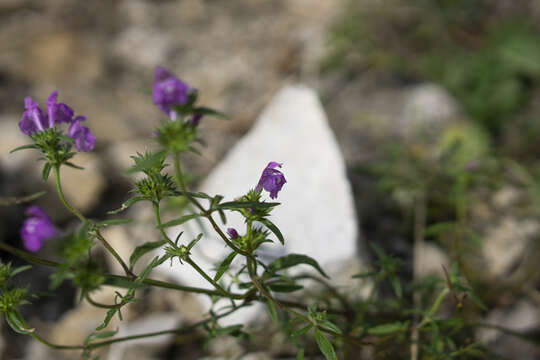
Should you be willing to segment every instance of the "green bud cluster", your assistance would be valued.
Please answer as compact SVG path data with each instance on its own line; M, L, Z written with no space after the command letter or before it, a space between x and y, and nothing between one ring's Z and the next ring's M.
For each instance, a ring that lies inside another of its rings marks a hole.
M62 164L67 164L70 159L77 153L72 151L71 151L73 140L69 137L65 136L57 129L53 127L42 131L37 132L31 136L31 137L34 142L36 147L41 150L45 157L43 159L53 166L59 166ZM72 163L67 165L73 165Z
M153 202L158 203L164 198L170 196L174 196L176 193L176 186L172 177L167 174L162 173L163 169L167 166L164 162L165 153L161 152L156 154L149 152L142 154L138 153L137 156L131 156L135 163L135 164L130 170L130 172L143 172L147 177L137 182L132 191L140 195L144 198Z

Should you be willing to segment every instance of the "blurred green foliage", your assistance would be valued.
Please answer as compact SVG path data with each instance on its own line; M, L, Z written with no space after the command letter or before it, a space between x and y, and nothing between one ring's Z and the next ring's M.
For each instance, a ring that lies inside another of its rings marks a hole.
M483 126L497 139L510 121L523 112L537 86L540 75L540 51L539 32L528 13L530 1L523 1L510 11L499 8L492 2L484 0L391 0L383 2L365 2L351 1L343 16L336 24L330 40L330 53L322 68L345 70L351 77L369 68L397 74L411 80L426 80L438 83L447 89L460 101L471 120ZM535 130L531 120L518 123L526 130ZM540 130L533 133L540 135Z

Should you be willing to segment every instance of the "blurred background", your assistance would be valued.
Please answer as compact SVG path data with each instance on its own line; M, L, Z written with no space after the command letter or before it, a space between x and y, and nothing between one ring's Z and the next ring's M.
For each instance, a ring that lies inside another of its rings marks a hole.
M420 274L414 260L416 234L423 233L424 275L440 271L440 265L456 261L486 308L465 308L465 316L506 326L538 339L540 332L540 272L538 267L540 226L540 2L535 0L321 0L120 0L116 1L36 0L0 0L0 197L21 196L48 189L49 194L37 201L59 226L70 226L72 219L52 193L52 183L43 184L36 154L27 151L9 155L9 150L29 142L18 127L26 95L43 104L51 91L59 90L59 100L85 116L97 140L94 152L77 155L77 163L85 167L85 172L66 170L64 179L67 196L89 217L99 217L125 200L131 182L122 174L131 164L129 156L144 149L161 116L148 95L155 67L162 64L201 93L201 102L230 115L231 121L204 120L200 127L207 144L202 157L190 156L185 160L189 172L203 178L250 127L271 97L286 84L302 82L314 88L319 94L346 162L364 239L405 260L400 276L404 284ZM32 323L55 331L67 312L74 312L78 304L73 288L64 284L59 290L62 299L42 297L24 314ZM481 341L493 353L509 359L540 359L539 348L528 341L483 330L464 334L462 340ZM170 344L146 349L142 358L174 359L210 356L195 339L192 343ZM19 229L24 217L24 205L0 207L0 241L20 247ZM38 359L24 336L17 336L3 324L0 351L3 359ZM37 291L46 291L49 272L22 274L19 280ZM3 261L21 262L1 253ZM264 353L265 358L278 358L274 353Z

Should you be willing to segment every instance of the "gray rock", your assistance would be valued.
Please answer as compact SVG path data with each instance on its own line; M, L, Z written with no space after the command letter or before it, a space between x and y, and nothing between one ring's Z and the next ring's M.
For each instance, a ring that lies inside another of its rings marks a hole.
M290 253L299 253L308 255L319 261L321 265L333 268L357 254L357 242L359 235L351 188L345 172L345 165L337 143L328 124L324 111L313 90L302 86L290 86L280 91L260 116L251 130L227 155L202 184L200 190L212 194L221 194L229 201L245 193L256 185L263 170L270 161L282 162L287 181L277 200L282 204L274 210L270 219L282 230L286 243L283 247L277 239L267 248L266 255L271 258ZM222 241L210 232L194 250L194 258L204 269L211 270L213 264L224 258L228 252ZM162 267L162 271L170 272L181 282L195 286L210 287L189 265L176 266L172 269L167 265ZM235 213L229 213L227 227L233 227L243 234L245 226L241 217ZM191 236L195 236L199 229L187 226L170 231L170 236L174 239L180 230L185 231L183 242L189 241ZM261 311L255 307L250 307L240 316L233 319L240 322L255 318ZM270 200L266 192L263 196ZM204 301L209 304L205 296Z

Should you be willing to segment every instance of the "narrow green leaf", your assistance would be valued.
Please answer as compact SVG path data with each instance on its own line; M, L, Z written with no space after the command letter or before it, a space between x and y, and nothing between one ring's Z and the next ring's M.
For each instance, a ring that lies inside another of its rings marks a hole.
M5 314L5 318L10 327L16 332L20 334L29 334L35 331L35 329L26 328L23 322L20 318L18 314L17 315L14 311L10 311L6 313Z
M20 146L10 151L10 154L21 150L28 149L38 149L38 147L34 144L30 144L26 145Z
M42 172L42 179L43 181L47 181L48 178L52 167L51 168L51 164L47 162L44 166Z
M193 109L194 114L199 114L205 116L211 116L219 118L225 120L229 120L229 117L225 114L212 109L207 107L197 107Z
M96 331L99 331L107 327L110 322L115 314L117 313L115 312L119 312L119 307L115 307L107 311L107 313L105 319L104 318L103 323L96 328Z
M391 275L390 278L391 283L395 293L398 298L401 299L402 295L402 288L399 280L397 276L393 275Z
M84 170L84 167L79 166L71 162L65 162L64 164L70 167L81 170Z
M19 197L14 197L0 198L0 206L9 206L32 201L46 194L48 192L44 191L40 191L42 192L35 193L27 196Z
M266 305L270 316L274 323L274 324L279 325L278 315L277 310L275 304L271 301L267 299L266 300Z
M237 253L233 251L222 261L217 270L217 272L214 278L214 281L218 281L229 268L231 263L236 255L237 255Z
M275 292L288 293L297 291L303 289L302 285L283 283L274 283L272 284L268 284L268 286L271 290Z
M338 334L342 334L342 332L337 325L327 320L321 321L318 325L326 329Z
M210 209L214 209L221 201L224 197L221 195L217 195L212 198L210 205Z
M241 209L252 209L259 208L264 209L273 207L278 205L281 203L254 202L256 201L230 201L232 202L227 202L217 205L216 209L228 209L232 210Z
M242 329L243 325L239 324L237 325L233 325L220 328L216 330L215 334L218 335L231 334L237 332L241 329Z
M332 344L324 335L320 330L316 329L315 332L315 338L318 346L320 350L327 360L336 360L338 359Z
M86 339L84 343L86 345L95 340L108 338L113 336L117 334L118 333L118 329L114 331L95 332L90 334Z
M296 359L297 360L303 360L304 358L304 349L302 348L300 349L299 350L297 354Z
M296 337L298 337L305 334L306 333L312 328L313 328L313 325L311 324L309 324L293 332L291 336Z
M454 230L456 226L456 222L441 222L428 226L425 230L425 236L438 236L448 231Z
M374 271L368 271L370 272L361 273L353 275L352 278L364 278L376 276L379 273Z
M223 225L225 225L227 223L227 219L225 213L222 209L219 209L218 212L219 215Z
M136 196L129 199L125 202L122 205L119 209L113 210L108 212L107 214L113 215L123 211L127 209L130 206L139 201L145 200L145 198L141 196Z
M131 219L108 219L110 220L105 220L97 223L96 226L100 227L111 226L126 224L131 222L133 220Z
M160 226L156 226L157 228L161 228L161 229L170 227L180 225L192 219L197 218L201 216L201 214L190 214L182 216L180 218L169 221L165 223Z
M259 221L266 226L269 230L273 232L276 237L277 237L283 246L285 243L284 237L278 227L269 220L267 219L263 219Z
M162 241L148 242L147 242L135 248L129 259L130 267L131 268L133 268L137 261L145 254L151 251L164 245L167 241L165 240L160 240Z
M367 330L368 333L372 335L384 335L400 331L402 331L406 330L408 326L408 322L403 323L401 322L393 322L395 323L390 323L386 324L378 325Z
M10 276L14 276L18 274L27 270L31 269L33 267L30 265L25 265L15 268L10 274Z
M319 265L317 261L310 257L306 255L298 254L290 254L283 257L277 259L272 262L268 267L267 272L272 273L301 264L309 265L313 267L324 277L329 278Z

